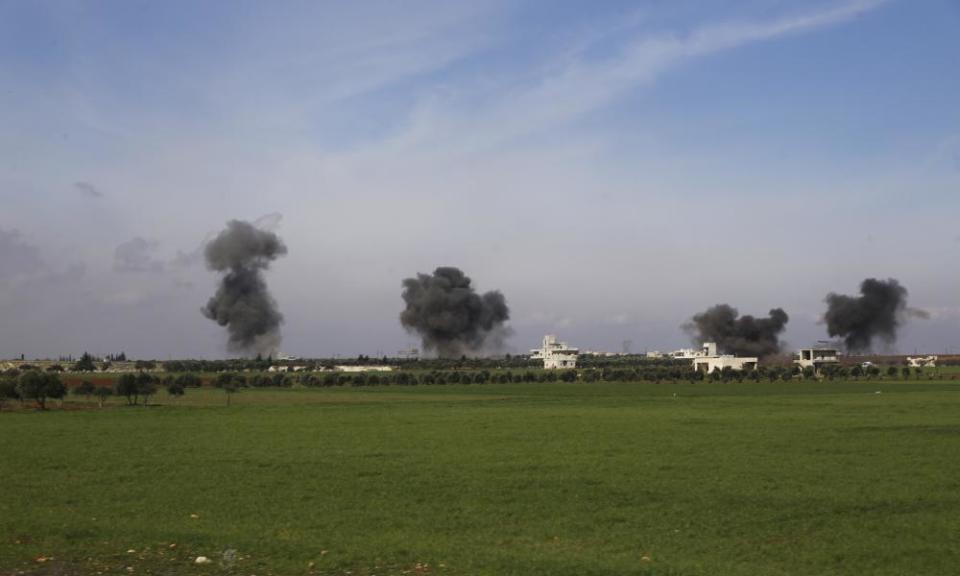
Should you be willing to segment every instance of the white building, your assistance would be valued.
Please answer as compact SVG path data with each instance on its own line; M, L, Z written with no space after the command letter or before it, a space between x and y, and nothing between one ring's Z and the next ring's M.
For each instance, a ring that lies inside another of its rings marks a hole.
M669 358L678 359L692 360L696 358L700 358L712 356L717 356L717 347L715 343L709 342L703 344L700 349L696 349L692 348L676 350L668 354Z
M571 347L564 342L559 341L555 335L545 335L543 341L542 348L531 350L531 359L538 359L543 360L545 369L571 368L575 368L577 357L579 352L577 348Z
M271 365L267 371L273 373L298 372L306 370L306 366L300 365Z
M339 365L334 368L338 371L351 373L370 372L389 372L393 371L393 367L384 365Z
M819 374L822 368L827 365L835 365L840 363L838 350L830 348L813 348L811 349L801 349L795 354L793 362L802 369L809 367L813 368L815 373Z
M704 343L701 350L692 352L692 361L694 370L698 371L702 371L708 374L727 368L738 371L745 370L756 370L758 363L758 358L754 357L737 357L733 355L721 355L717 353L717 344L711 342Z
M936 367L936 363L939 358L935 355L931 355L924 357L907 357L907 362L910 367L918 368L931 367L931 368Z

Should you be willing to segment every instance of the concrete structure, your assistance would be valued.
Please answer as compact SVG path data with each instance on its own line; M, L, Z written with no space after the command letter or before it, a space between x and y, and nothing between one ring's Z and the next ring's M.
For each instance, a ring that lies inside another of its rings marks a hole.
M339 365L334 368L338 371L351 373L368 372L390 372L394 369L392 366L378 365L373 366L353 365Z
M712 373L717 370L722 370L726 368L730 368L735 371L750 370L756 370L758 363L758 358L754 357L736 357L732 355L722 355L718 356L704 357L695 358L693 361L694 370L702 371L708 374Z
M298 372L306 370L306 366L300 365L273 365L268 368L267 372Z
M531 359L538 359L543 360L545 369L558 369L575 368L577 357L579 353L578 349L570 346L564 342L559 341L555 335L546 335L543 339L542 348L531 350Z
M697 358L714 357L718 356L716 343L709 342L702 344L700 349L689 348L677 350L670 353L667 356L673 359L686 360L692 360Z
M820 374L823 367L829 365L838 365L840 361L838 351L832 348L813 348L809 349L801 349L795 354L793 362L802 369L812 367L816 374Z
M919 368L929 367L931 368L935 367L939 356L933 355L923 357L907 357L907 362L910 367Z
M717 353L717 344L710 342L704 343L700 351L692 351L692 364L694 370L704 372L708 374L727 368L738 371L745 370L756 370L758 363L758 358L754 357L737 357L733 355L721 355Z

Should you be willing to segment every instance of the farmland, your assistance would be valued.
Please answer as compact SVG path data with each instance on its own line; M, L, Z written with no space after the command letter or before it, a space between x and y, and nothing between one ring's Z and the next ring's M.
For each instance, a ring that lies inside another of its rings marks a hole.
M65 410L0 412L0 574L515 574L519 575L648 574L947 574L960 562L960 382L951 380L616 383L544 383L344 388L244 389L225 407L223 390L191 388L181 400L159 393L151 406L126 407L115 398L102 410L82 398L68 397ZM210 564L195 565L196 556L208 556Z

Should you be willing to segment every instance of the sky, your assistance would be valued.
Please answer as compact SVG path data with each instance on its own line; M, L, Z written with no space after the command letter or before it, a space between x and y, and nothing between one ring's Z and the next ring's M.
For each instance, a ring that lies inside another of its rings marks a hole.
M930 318L907 321L892 352L960 352L960 5L954 0L439 1L269 2L9 1L0 4L0 358L125 353L138 358L225 357L226 333L199 312L216 289L218 276L204 267L202 247L233 218L254 222L281 235L289 250L265 275L284 319L282 351L303 356L389 355L420 344L400 326L401 279L442 266L459 266L480 290L501 290L511 310L507 351L526 352L550 332L585 350L669 350L690 345L682 326L694 314L720 302L757 316L781 306L791 317L784 339L794 349L825 339L824 298L830 292L854 294L864 277L897 278L909 291L909 306L929 311Z

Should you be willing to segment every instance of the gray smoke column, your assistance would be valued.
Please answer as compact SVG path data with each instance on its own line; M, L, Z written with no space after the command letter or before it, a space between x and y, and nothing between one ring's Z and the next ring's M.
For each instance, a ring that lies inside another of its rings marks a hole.
M716 342L719 352L741 356L763 357L778 353L781 349L780 334L784 331L789 318L786 312L779 308L771 309L767 318L756 318L750 315L739 316L738 310L726 304L718 304L701 313L695 315L684 328L693 335L697 343Z
M236 352L254 352L265 354L275 352L280 342L279 327L283 320L275 301L269 293L263 274L273 260L287 253L287 248L275 233L262 230L247 222L234 220L227 223L227 228L207 244L204 251L207 266L210 270L223 273L223 277L215 295L210 299L202 311L205 316L226 327L229 335L228 350Z
M466 354L472 355L500 347L510 330L503 325L509 318L509 311L504 297L498 290L479 295L471 285L471 279L456 267L438 267L432 275L419 273L416 277L403 280L402 298L407 306L400 316L401 323L408 331L418 333L426 350L436 350L440 357L455 357Z
M894 279L882 280L871 278L864 280L860 286L860 296L852 296L830 293L826 298L827 308L823 320L831 337L842 337L848 351L855 352L867 351L872 348L874 339L879 339L889 345L895 342L898 330L907 316L927 317L927 312L907 308L907 289Z

